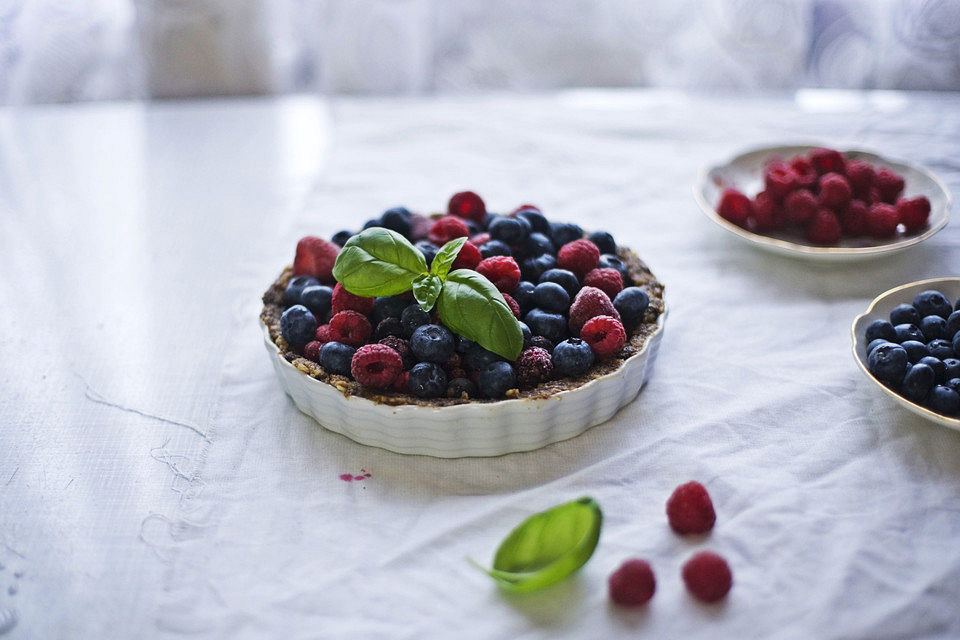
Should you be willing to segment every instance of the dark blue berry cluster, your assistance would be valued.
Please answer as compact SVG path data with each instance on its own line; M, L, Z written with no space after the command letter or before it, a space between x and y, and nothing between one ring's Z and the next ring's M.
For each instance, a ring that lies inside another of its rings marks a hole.
M954 305L939 291L927 290L917 295L912 304L900 304L891 311L888 320L876 320L866 327L867 355L868 369L878 380L904 397L943 415L960 416L960 299Z

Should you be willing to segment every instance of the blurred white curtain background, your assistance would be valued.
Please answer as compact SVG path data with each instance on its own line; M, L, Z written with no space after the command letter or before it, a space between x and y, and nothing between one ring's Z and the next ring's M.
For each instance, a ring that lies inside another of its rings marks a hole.
M664 86L704 89L764 90L816 87L960 90L960 0L475 0L0 0L0 103L18 103L307 91L386 94L466 92L490 89L533 90L572 86Z

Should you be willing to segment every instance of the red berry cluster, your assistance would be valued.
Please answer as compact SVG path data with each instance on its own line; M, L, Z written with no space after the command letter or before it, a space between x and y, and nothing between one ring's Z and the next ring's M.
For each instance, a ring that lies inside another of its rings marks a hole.
M764 168L764 189L751 199L736 188L724 188L717 209L720 217L755 232L765 234L788 229L802 229L807 239L814 244L835 245L844 237L858 237L869 236L876 239L889 239L898 233L915 234L926 226L930 211L930 201L925 197L903 198L904 178L888 168L873 165L864 160L846 157L838 150L819 148L789 160L773 159Z

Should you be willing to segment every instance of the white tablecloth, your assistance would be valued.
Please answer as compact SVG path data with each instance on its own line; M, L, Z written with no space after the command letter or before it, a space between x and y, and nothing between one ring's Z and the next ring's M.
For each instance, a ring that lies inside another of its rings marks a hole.
M752 145L799 139L862 147L926 164L960 194L960 95L808 92L789 98L704 98L666 92L581 91L546 96L403 100L301 98L9 109L0 112L0 629L8 638L516 638L601 637L956 638L960 632L960 434L913 417L882 397L857 369L849 351L851 319L878 293L903 282L960 272L960 232L954 224L908 253L872 262L822 268L756 252L711 225L697 210L690 193L698 168ZM609 230L642 255L666 285L671 314L654 375L639 397L609 422L571 440L534 452L491 459L442 460L393 454L327 432L295 409L273 376L256 323L260 294L287 262L299 236L355 228L391 205L438 210L453 191L478 190L494 211L533 201L551 217ZM593 495L604 509L605 523L596 555L575 578L547 591L523 597L505 595L464 559L487 561L507 531L530 513L582 495ZM714 532L702 540L680 539L666 526L663 503L675 486L693 478L708 486L719 514ZM685 593L678 573L684 560L698 549L713 549L730 560L736 585L723 605L701 607ZM635 613L608 606L605 578L624 558L648 557L658 576L658 592L649 606ZM370 478L346 483L339 476L364 470Z

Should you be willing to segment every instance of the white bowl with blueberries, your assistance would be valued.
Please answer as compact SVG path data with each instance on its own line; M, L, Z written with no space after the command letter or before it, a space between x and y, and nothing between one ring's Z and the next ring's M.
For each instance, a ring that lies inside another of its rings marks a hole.
M864 313L855 318L852 329L854 357L861 368L884 392L910 411L939 424L960 430L960 298L960 277L923 280L897 287L878 296Z

